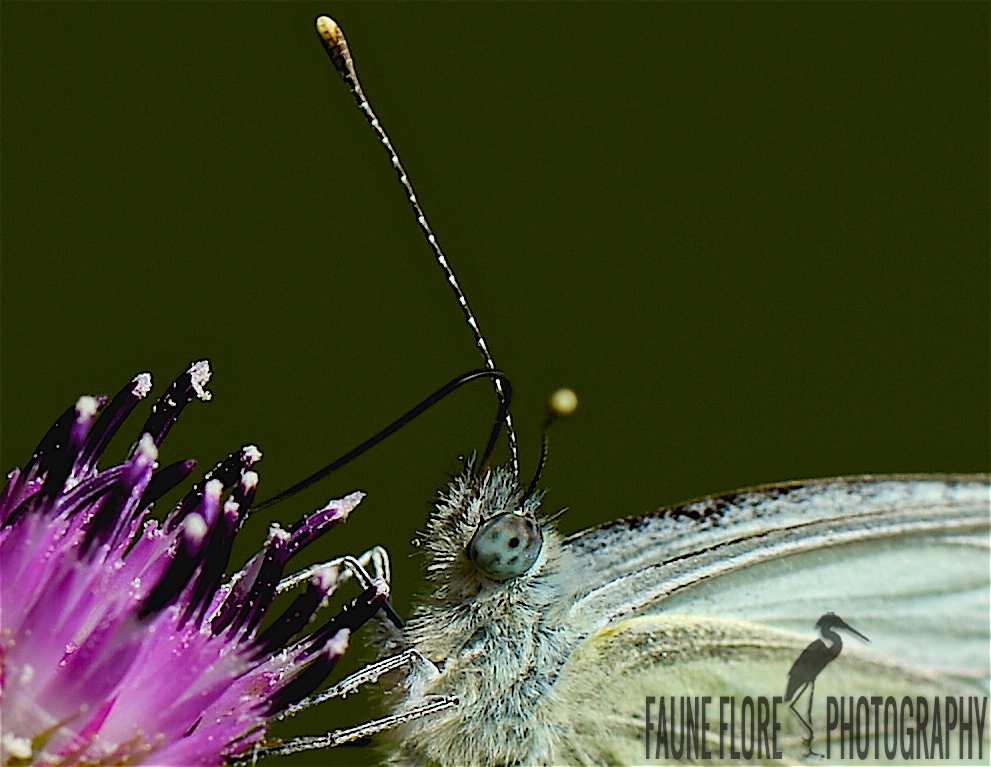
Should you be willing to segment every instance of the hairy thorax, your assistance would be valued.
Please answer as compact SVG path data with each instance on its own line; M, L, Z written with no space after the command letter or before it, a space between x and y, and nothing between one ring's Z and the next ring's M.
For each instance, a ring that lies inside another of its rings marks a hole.
M457 706L399 727L396 762L412 764L464 765L469 753L477 763L496 765L543 761L553 752L556 733L552 715L555 710L554 683L562 665L580 639L565 630L563 595L574 587L566 583L559 542L554 535L545 542L545 552L559 554L538 564L534 577L507 584L457 582L459 588L477 592L452 594L450 588L440 587L404 629L389 652L414 647L431 663L417 663L395 693L402 697L392 708L397 713L431 695L454 695L460 700Z

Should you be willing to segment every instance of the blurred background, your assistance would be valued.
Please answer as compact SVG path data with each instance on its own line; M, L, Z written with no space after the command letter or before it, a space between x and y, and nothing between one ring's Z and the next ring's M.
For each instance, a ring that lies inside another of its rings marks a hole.
M534 470L546 398L559 385L576 388L581 409L555 428L545 480L547 510L568 509L559 526L567 532L703 495L778 480L865 473L989 470L988 7L982 4L377 4L247 3L6 4L3 29L2 456L3 471L24 463L54 418L82 393L114 393L139 370L155 374L158 393L195 358L212 360L214 401L191 404L163 447L162 461L195 456L204 469L248 441L262 448L260 497L282 489L350 449L457 374L481 365L471 338L383 154L312 32L315 15L333 13L347 33L364 84L459 275L499 365L512 377L524 475ZM258 548L271 521L289 523L327 499L360 488L369 494L350 521L304 554L310 562L384 543L393 555L395 603L402 615L424 585L412 540L423 527L433 499L467 454L482 450L496 406L489 385L479 382L320 485L248 521L239 555ZM317 733L374 716L374 694L364 694L281 725L278 734ZM374 763L369 748L276 759L283 764ZM141 423L136 416L114 450L119 458Z

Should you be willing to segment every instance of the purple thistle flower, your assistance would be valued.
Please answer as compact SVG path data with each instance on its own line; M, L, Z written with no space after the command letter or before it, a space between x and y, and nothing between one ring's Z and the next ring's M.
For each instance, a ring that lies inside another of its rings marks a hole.
M155 406L124 463L102 470L95 465L113 435L151 388L151 375L141 373L113 399L83 396L57 420L24 468L12 471L0 499L0 764L87 764L220 765L262 741L269 721L319 687L346 648L349 636L385 603L388 585L376 578L351 605L311 632L301 633L348 572L332 563L313 569L304 592L262 631L258 628L274 600L288 560L324 532L344 520L363 497L357 492L329 503L287 530L274 525L263 548L229 580L224 580L233 541L252 503L258 478L252 468L262 454L248 445L208 472L161 522L145 518L152 503L192 473L194 461L182 461L157 470L158 445L192 398L208 399L209 363L201 360L175 381Z

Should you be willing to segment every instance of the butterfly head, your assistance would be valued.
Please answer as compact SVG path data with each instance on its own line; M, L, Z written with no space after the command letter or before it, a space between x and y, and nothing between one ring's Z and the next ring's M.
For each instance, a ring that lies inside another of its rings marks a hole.
M547 558L548 547L554 548L556 537L549 525L538 516L540 492L525 496L510 471L500 468L486 470L477 476L469 465L465 472L456 478L439 500L428 524L426 541L430 557L428 573L441 590L455 592L460 596L525 584L540 574Z
M428 571L433 580L441 582L441 589L450 588L462 596L507 585L510 589L532 583L546 568L546 562L555 560L560 541L552 527L537 516L542 494L536 489L547 455L547 436L549 428L557 418L572 414L578 405L577 395L571 389L560 389L551 396L543 432L541 453L538 468L526 490L522 490L518 481L518 465L514 452L513 470L484 468L476 474L470 461L463 474L456 478L438 504L429 526L428 545L432 558Z

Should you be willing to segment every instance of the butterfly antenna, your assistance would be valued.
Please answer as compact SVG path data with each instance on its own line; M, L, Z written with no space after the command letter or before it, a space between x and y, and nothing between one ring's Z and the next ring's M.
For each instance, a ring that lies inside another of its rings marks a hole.
M360 84L346 38L338 24L328 16L319 16L315 22L316 30L332 62L351 92L358 106L364 114L370 126L387 153L407 196L419 225L460 306L477 345L483 357L486 368L492 371L496 370L495 362L455 273L438 242L424 213L399 157L389 137L376 116ZM505 409L504 422L506 427L513 474L516 479L520 475L517 441L508 404L503 378L495 377L492 382L499 402Z
M549 400L547 416L543 425L541 443L541 451L536 472L520 500L521 504L532 495L537 486L546 463L548 453L549 431L552 424L560 417L571 415L576 409L578 405L578 398L576 393L568 388L562 388L555 391Z
M496 444L501 428L505 422L512 394L511 386L504 374L497 370L479 369L457 377L422 401L383 429L347 453L318 471L287 489L253 506L257 510L267 508L296 494L318 482L333 472L354 460L398 431L458 389L467 384L482 378L501 380L503 395L482 461L487 462Z

